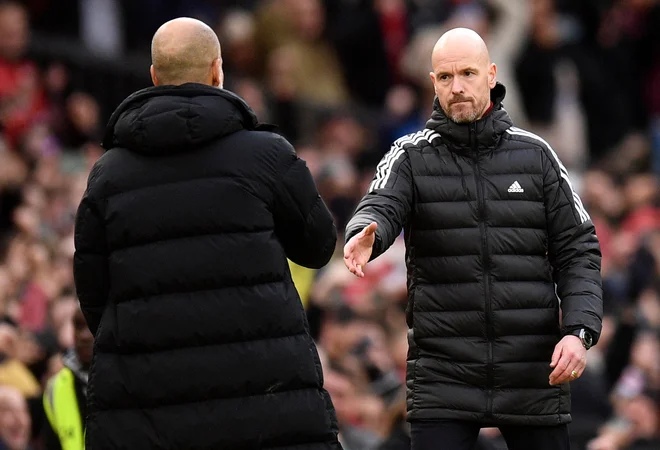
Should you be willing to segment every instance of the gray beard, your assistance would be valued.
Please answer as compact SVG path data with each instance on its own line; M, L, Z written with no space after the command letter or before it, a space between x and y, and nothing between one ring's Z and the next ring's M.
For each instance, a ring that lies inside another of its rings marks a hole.
M476 112L477 111L472 111L472 112L466 115L450 115L450 119L454 122L459 124L470 123L476 121L478 116Z
M486 103L466 114L461 115L455 114L450 114L449 117L453 122L460 124L470 123L474 122L480 118L478 111L485 111L487 107L488 103L487 101Z

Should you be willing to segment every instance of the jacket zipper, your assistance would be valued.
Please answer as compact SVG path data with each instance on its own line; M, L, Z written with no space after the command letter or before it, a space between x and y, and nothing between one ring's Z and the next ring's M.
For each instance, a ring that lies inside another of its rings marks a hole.
M486 417L492 416L492 405L493 397L492 393L493 381L493 336L492 313L489 270L490 266L490 257L488 249L488 242L483 179L481 175L478 157L478 145L476 137L476 128L475 124L470 124L470 143L472 148L475 171L475 182L477 189L477 196L479 215L479 226L481 238L483 277L486 315L485 313L488 348L487 375L487 402Z

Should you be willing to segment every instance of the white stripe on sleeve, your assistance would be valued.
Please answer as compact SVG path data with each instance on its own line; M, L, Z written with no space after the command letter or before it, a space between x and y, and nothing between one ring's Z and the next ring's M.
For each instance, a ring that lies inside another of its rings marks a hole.
M582 223L590 220L590 216L584 207L580 198L576 191L574 189L568 175L568 172L556 153L548 143L541 137L528 131L516 127L512 127L506 130L506 132L512 135L516 135L528 137L538 141L544 145L549 150L559 167L561 176L566 182L571 190L574 204Z
M425 129L415 133L404 136L398 139L392 144L391 148L385 156L380 161L376 169L376 174L372 182L369 187L369 192L384 188L387 184L393 170L395 164L405 152L404 144L416 145L421 141L425 141L430 142L440 135L430 129Z

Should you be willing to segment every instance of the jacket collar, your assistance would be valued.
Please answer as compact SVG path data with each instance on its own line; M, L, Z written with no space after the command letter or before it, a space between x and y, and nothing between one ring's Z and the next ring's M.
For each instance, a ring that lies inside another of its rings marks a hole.
M506 93L505 86L498 82L491 91L491 100L493 104L489 111L480 119L471 123L459 124L450 120L440 106L438 98L434 99L433 111L431 117L426 123L426 127L437 132L452 151L463 153L472 153L475 148L479 151L493 149L506 129L510 128L513 124L502 103Z

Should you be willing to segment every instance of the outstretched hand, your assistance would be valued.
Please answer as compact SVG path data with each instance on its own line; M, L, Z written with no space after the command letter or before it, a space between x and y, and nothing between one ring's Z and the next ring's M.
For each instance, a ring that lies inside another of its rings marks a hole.
M586 355L587 351L582 344L581 340L577 336L567 335L556 345L551 362L550 367L555 368L549 377L549 384L556 385L575 380L581 376L586 366Z
M359 233L352 237L346 244L344 248L344 262L349 271L359 277L364 277L363 269L371 257L373 247L375 240L375 232L377 228L377 222L372 222Z

